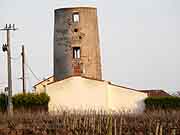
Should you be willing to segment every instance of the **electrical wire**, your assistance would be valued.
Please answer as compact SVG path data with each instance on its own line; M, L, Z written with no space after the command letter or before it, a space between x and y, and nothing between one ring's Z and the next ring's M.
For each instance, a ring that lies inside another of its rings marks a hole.
M24 65L25 63L25 67L29 69L29 70L32 74L36 80L41 81L38 76L34 73L32 69L28 64L27 55L28 57L28 52L26 51L25 61Z
M36 75L28 64L25 64L34 77L36 80L40 81L40 80Z
M31 77L28 75L27 76L27 85L29 89L32 89L33 88L32 83Z
M25 68L29 69L27 70L30 71L33 76L38 82L42 80L34 73L32 69L29 65L28 62L27 57L28 55L26 50L25 64L24 62L25 66ZM32 80L29 74L29 72L26 72L26 76L28 81L27 84L29 88L33 89Z

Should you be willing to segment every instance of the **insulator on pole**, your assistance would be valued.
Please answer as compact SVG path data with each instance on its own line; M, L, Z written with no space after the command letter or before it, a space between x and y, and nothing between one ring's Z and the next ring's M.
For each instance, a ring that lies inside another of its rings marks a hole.
M11 28L11 24L10 23L8 28L10 29Z

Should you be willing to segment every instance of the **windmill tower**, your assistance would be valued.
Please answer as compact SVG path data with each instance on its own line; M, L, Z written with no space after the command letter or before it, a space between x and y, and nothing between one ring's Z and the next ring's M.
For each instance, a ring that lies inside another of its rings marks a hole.
M96 8L90 7L75 7L71 8L66 8L56 9L55 12L54 38L54 75L55 81L61 80L69 76L77 75L97 79L102 79L101 68L100 48L99 44L98 25L97 16L97 12Z

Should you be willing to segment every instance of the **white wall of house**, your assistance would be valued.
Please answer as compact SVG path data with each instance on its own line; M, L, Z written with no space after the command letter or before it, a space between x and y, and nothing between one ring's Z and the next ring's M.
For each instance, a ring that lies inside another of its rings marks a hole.
M94 109L99 110L97 109L112 110L118 111L121 110L125 110L136 111L134 110L142 111L144 108L144 104L143 100L147 97L147 95L143 93L131 90L127 88L120 87L112 85L105 81L101 81L89 79L81 77L70 77L70 78L47 85L46 91L47 93L50 97L49 110L52 111L66 107L69 109Z
M109 96L108 103L109 103L108 107L113 110L130 111L142 112L143 111L145 107L144 100L147 96L147 94L146 94L125 88L112 85L108 85L108 98Z
M46 92L46 87L48 83L50 83L54 82L54 77L52 76L42 81L35 85L34 86L34 91L37 93L41 93Z

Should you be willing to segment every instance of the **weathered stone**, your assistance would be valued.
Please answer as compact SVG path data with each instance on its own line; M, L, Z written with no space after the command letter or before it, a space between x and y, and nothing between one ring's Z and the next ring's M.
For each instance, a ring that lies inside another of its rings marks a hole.
M76 7L74 8L63 8L55 10L55 14L54 43L54 76L56 81L61 80L73 75L79 75L87 77L97 79L102 79L101 70L100 48L99 43L98 27L97 18L97 12L96 8L88 7ZM73 47L79 47L80 49L80 57L78 58L74 58L73 55ZM75 22L73 22L73 15L78 13L79 17L79 21Z

